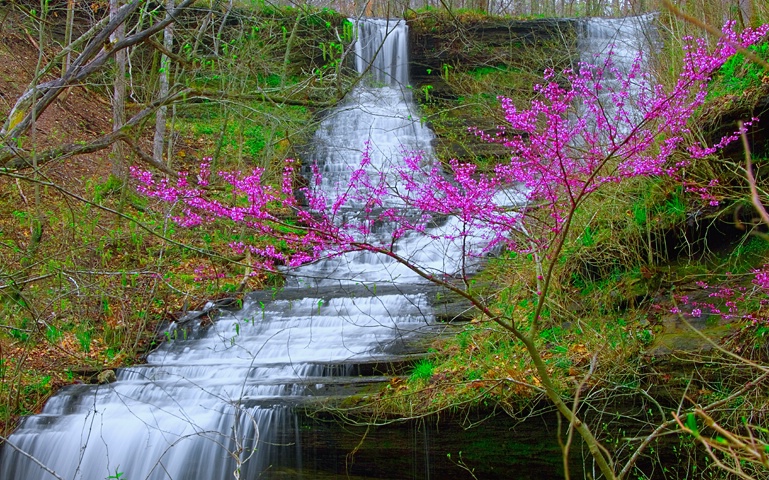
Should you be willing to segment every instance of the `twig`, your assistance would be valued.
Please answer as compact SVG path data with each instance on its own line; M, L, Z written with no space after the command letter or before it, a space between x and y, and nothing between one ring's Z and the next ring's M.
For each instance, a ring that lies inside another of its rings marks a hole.
M20 181L17 177L16 182L15 182L18 188L20 195L22 198L25 204L29 204L27 197L24 195L23 190L20 183Z
M589 370L577 386L572 406L572 412L576 413L578 411L580 398L582 390L594 373L597 362L598 353L595 353L591 360ZM564 470L564 476L565 480L569 480L570 478L568 459L573 438L576 416L571 421L567 430L567 439L565 444L561 445L562 449L562 453Z
M0 440L18 452L32 461L36 464L42 469L49 474L55 478L59 480L65 480L60 476L53 470L48 467L35 457L20 448L13 443L7 438L1 435L0 436Z
M725 35L719 30L711 25L705 23L700 20L685 13L672 4L670 0L663 0L663 5L676 16L687 22L696 26L721 39L725 39ZM761 65L764 69L769 70L769 63L759 57L751 51L733 42L727 40L729 45L733 47L747 58L755 63Z
M696 408L690 415L696 415L702 419L707 427L715 431L719 436L714 440L701 434L695 426L693 431L690 426L684 425L679 416L674 414L674 418L683 431L691 435L696 440L701 443L717 466L746 480L754 480L751 476L747 475L742 469L741 463L746 461L769 467L769 460L766 455L766 444L755 440L752 434L747 438L728 431L721 426L701 408ZM716 455L716 451L723 453L734 461L734 468L727 465Z
M635 464L642 453L648 445L658 437L665 430L678 423L677 418L679 414L673 413L674 418L661 424L642 441L616 478L620 480L624 478ZM760 384L769 377L769 372L765 372L754 380L746 383L742 388L734 392L730 395L712 403L700 408L703 412L713 410L732 401L736 398L740 397Z
M159 51L163 54L174 60L174 61L183 65L190 68L194 65L186 59L172 52L165 48L165 46L160 43L153 38L148 36L146 42Z
M769 367L759 364L732 352L719 345L712 339L694 327L687 319L680 315L679 319L685 324L697 335L718 351L730 357L735 359L744 364L755 368L763 372L769 372Z
M752 170L752 157L746 134L743 127L743 122L739 120L738 124L743 147L745 152L746 170L746 174L751 194L751 200L754 206L761 217L762 221L769 227L769 214L764 207L757 190L756 180Z

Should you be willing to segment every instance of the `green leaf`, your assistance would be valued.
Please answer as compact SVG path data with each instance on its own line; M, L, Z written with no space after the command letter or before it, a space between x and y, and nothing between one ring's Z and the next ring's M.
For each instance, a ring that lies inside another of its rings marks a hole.
M699 432L697 424L697 419L695 413L688 413L686 421L686 426L691 432L693 436L697 437L699 436Z

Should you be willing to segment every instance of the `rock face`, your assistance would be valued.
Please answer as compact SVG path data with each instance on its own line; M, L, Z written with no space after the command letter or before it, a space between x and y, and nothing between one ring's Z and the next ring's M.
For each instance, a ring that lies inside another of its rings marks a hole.
M754 158L766 157L769 153L769 76L765 76L761 85L736 94L731 94L716 98L707 103L703 108L701 126L709 143L716 143L723 137L729 135L737 129L737 122L741 121L746 122L754 118L759 119L749 129L747 137L748 143ZM741 164L744 160L744 149L742 143L738 141L730 144L724 151L723 155L731 157Z
M441 70L445 64L454 69L461 68L467 70L475 68L492 66L531 67L537 56L546 58L556 66L577 57L574 42L579 22L571 19L501 20L463 20L459 18L446 24L446 15L437 16L423 15L409 21L409 40L411 52L410 71L412 84L416 89L430 82L437 91L441 82ZM544 48L560 45L560 51L550 48L545 52Z
M490 145L467 133L468 127L476 127L491 132L501 123L494 100L498 95L530 97L532 83L538 80L547 67L558 71L568 66L578 58L575 40L579 22L572 19L540 19L524 21L462 16L449 17L445 14L427 12L409 19L410 79L417 100L422 103L428 116L425 120L432 126L436 134L435 150L440 157L473 160L505 157L506 151L497 145Z

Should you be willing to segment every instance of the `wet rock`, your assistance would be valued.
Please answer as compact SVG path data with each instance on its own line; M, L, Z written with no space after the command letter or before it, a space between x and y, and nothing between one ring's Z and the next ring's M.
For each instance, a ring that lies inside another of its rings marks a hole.
M98 384L104 384L111 383L117 381L116 375L113 370L104 370L98 374L97 379Z

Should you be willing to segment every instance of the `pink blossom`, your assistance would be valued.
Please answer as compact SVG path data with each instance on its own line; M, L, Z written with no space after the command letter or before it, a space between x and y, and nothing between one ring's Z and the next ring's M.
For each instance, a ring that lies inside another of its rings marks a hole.
M319 166L311 164L312 186L300 190L307 204L301 208L294 191L295 161L287 160L277 187L264 183L264 169L256 168L249 172L219 172L215 175L209 171L210 159L204 160L194 180L183 174L174 182L135 167L130 170L142 194L181 206L181 212L174 220L184 226L192 227L221 218L245 226L271 241L265 246L232 245L239 252L248 248L257 258L256 267L273 270L279 265L293 266L349 251L362 250L392 254L392 239L376 240L370 234L379 222L395 223L395 238L413 234L463 242L474 233L481 232L485 242L467 246L464 255L481 257L502 247L521 253L535 253L547 261L555 261L555 248L578 205L606 184L616 184L638 177L666 176L676 178L689 159L672 161L672 154L687 149L694 158L712 154L738 138L740 131L729 134L714 145L688 145L688 122L704 102L709 79L737 49L761 40L769 29L768 25L736 33L731 22L723 28L723 36L711 50L704 39L689 39L684 49L683 68L672 88L652 84L639 58L625 74L615 66L611 54L602 65L581 63L557 76L553 70L544 71L543 83L535 87L535 97L526 108L517 108L509 98L499 97L505 123L492 133L472 129L483 140L505 147L510 157L489 172L480 173L474 165L452 160L443 165L425 160L422 152L404 152L404 161L390 172L376 171L371 164L371 146L366 143L360 164L350 172L350 181L338 187L337 195L321 191L322 178ZM500 190L519 187L526 200L514 208L497 200ZM710 190L717 184L683 186L712 206L720 201ZM454 229L435 234L428 226L438 218L452 216L458 220ZM224 181L231 190L227 198L215 195L209 185ZM341 213L355 205L363 205L361 214L341 222ZM275 213L279 207L293 214L291 226ZM769 286L769 278L756 274L759 287ZM392 189L389 173L398 179L398 190ZM611 74L617 83L606 82L604 74ZM607 97L613 105L605 109Z

